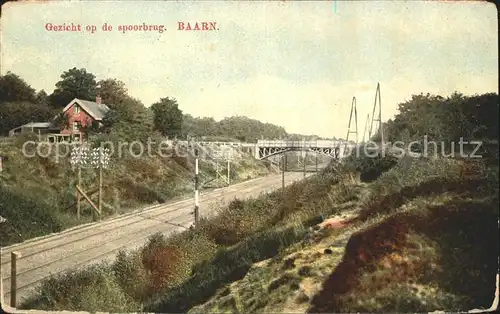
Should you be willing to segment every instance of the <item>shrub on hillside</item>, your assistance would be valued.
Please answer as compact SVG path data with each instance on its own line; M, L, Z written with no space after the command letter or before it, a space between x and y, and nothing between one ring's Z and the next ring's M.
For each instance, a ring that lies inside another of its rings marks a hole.
M398 158L390 154L381 154L379 153L371 155L372 154L364 154L364 148L360 149L360 155L355 155L354 153L348 156L345 161L345 166L346 170L350 171L354 171L360 173L360 177L361 181L366 182L371 182L375 180L383 173L390 169L398 163Z
M24 301L21 307L24 309L33 309L57 311L63 310L72 311L84 310L91 312L101 311L112 312L130 312L139 310L140 306L124 293L119 284L110 271L109 265L103 263L91 265L79 270L75 270L67 271L45 279L37 289L36 294L29 297Z
M152 294L165 288L169 288L178 284L183 280L190 275L191 268L187 262L187 255L183 248L172 244L165 238L163 234L159 233L150 237L148 242L143 248L141 252L142 263L148 274L149 282L148 289L148 294Z
M226 246L236 244L265 226L270 220L272 208L268 197L264 196L253 200L249 200L244 202L238 199L234 199L227 207L221 210L217 216L210 220L206 220L201 223L202 232L210 239L219 245Z
M185 263L191 267L211 259L217 253L218 245L213 241L202 231L196 230L191 230L172 235L168 240L173 245L182 248L186 255Z
M394 166L391 170L384 173L371 185L372 194L376 197L400 192L403 187L416 186L431 179L444 178L451 180L455 180L459 179L460 165L458 161L451 159L416 159L409 157L404 157L401 162Z
M63 227L62 223L52 206L39 199L34 199L21 194L9 188L0 186L0 215L8 220L1 224L0 232L1 246L5 246L38 236L61 231Z
M147 295L148 280L149 280L147 272L142 263L140 251L128 252L121 250L117 255L116 259L112 265L112 269L118 283L124 292L135 300L143 300Z
M265 231L257 233L253 235L244 241L232 247L220 249L214 258L206 262L199 265L191 278L174 289L156 295L144 305L144 310L150 312L171 312L175 313L186 312L195 305L201 304L207 300L220 288L226 284L243 278L250 268L253 263L275 256L281 251L303 239L306 233L306 229L301 227L294 227L285 229Z

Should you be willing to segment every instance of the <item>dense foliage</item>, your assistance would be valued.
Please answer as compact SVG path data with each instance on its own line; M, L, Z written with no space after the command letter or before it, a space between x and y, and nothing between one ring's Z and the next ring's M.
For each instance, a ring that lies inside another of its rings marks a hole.
M184 116L183 129L183 134L198 138L202 137L219 136L247 142L255 142L259 139L263 138L270 139L276 139L284 137L287 137L286 130L282 127L268 123L264 123L257 120L242 116L229 117L217 122L212 118L195 118L189 115Z
M17 75L9 72L5 75L0 77L0 102L10 102L21 101L34 102L36 98L35 91L31 86L27 84L24 80Z
M239 116L225 118L220 121L205 117L194 117L188 114L184 114L176 100L171 97L163 97L148 108L140 101L129 95L125 83L114 78L96 80L96 76L83 68L79 69L75 67L63 72L52 93L48 95L44 90L37 91L17 75L9 72L5 75L0 77L0 136L6 136L11 129L29 122L44 122L51 121L73 99L95 100L97 95L101 96L101 101L111 109L104 121L104 128L100 129L95 125L87 126L84 131L91 134L100 133L110 134L117 139L136 140L145 138L156 131L164 136L182 138L194 137L202 139L223 141L225 140L255 142L260 138L275 139L287 137L296 140L320 138L316 136L305 136L298 134L288 134L284 128L270 123L264 123L257 120ZM56 118L57 126L65 125L64 119Z
M399 112L395 117L384 124L384 128L386 140L393 143L398 140L406 142L417 141L423 143L425 135L428 141L434 141L439 145L449 148L451 142L459 143L461 137L465 141L485 141L498 140L499 128L498 129L499 99L498 94L490 93L481 95L465 96L456 92L446 98L439 96L428 94L413 95L409 101L399 104Z
M9 130L30 122L40 122L49 121L58 113L46 105L21 101L16 102L10 102L0 103L0 135L8 135Z
M77 98L87 100L95 99L97 94L97 84L95 75L86 71L86 69L81 69L73 68L64 72L61 76L61 80L56 83L56 88L53 93L49 97L49 101L52 106L56 108L64 108L72 99Z
M178 108L178 104L176 100L167 97L165 98L161 98L159 102L154 103L151 108L154 114L154 126L155 130L160 132L162 135L169 136L173 137L181 135L182 131L182 124L183 116L182 111Z

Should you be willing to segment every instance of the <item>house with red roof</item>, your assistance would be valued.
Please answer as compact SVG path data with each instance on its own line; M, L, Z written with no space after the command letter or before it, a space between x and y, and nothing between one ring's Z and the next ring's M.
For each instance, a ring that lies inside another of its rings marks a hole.
M101 126L103 119L110 109L107 105L101 103L101 97L97 95L96 102L92 101L75 98L71 101L63 108L62 113L68 117L68 124L65 128L61 129L54 126L53 122L32 122L18 127L9 131L9 135L12 136L16 134L32 132L40 134L47 134L47 139L52 142L53 141L67 140L72 141L83 141L83 128L91 125L96 122Z

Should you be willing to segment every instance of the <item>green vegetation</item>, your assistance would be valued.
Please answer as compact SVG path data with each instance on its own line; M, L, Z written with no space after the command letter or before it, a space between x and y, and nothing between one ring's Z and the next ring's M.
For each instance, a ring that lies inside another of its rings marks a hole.
M84 69L73 68L63 73L53 93L47 96L44 90L37 92L20 77L10 72L0 78L0 135L7 135L9 130L29 122L53 121L60 128L68 127L68 118L59 114L60 110L74 97L91 100L99 93L102 99L111 108L100 129L93 125L83 128L95 146L102 142L113 143L115 148L119 147L118 143L139 140L146 144L150 138L157 144L164 140L164 136L213 135L213 140L234 140L256 128L263 131L262 136L274 137L278 129L281 135L287 135L282 128L243 117L228 118L216 124L217 128L211 130L206 121L213 121L207 118L193 118L182 113L174 99L164 98L154 105L152 110L145 107L140 101L129 96L124 83L115 79L105 79L97 81L94 75ZM22 144L29 140L39 140L35 135L21 135L10 141L0 137L0 155L9 160L4 162L4 170L0 175L1 191L0 214L8 220L2 227L2 246L18 242L37 236L59 231L68 227L90 221L90 208L85 206L82 220L77 221L74 214L74 185L76 181L76 171L69 166L68 158L54 159L53 155L49 158L28 158L22 155ZM126 147L122 156L113 160L113 166L104 176L105 183L104 200L108 205L105 209L105 215L120 213L135 207L164 201L192 190L193 157L162 158L158 156L142 156L138 158L131 155ZM231 178L232 183L270 173L269 165L255 161L249 156L242 156L232 165ZM207 182L215 175L212 161L201 161L201 178ZM88 187L96 184L96 172L85 169L82 174L83 186ZM18 215L24 215L22 222L13 222Z
M188 136L199 138L206 137L213 137L219 140L236 140L250 142L254 142L261 138L271 139L289 136L284 128L268 123L263 123L257 120L239 116L225 118L220 121L205 117L194 117L188 114L183 114L174 98L165 97L147 107L138 100L130 96L124 83L114 78L108 78L97 80L95 75L85 69L72 68L63 72L52 93L48 95L45 91L41 90L37 92L20 77L10 72L0 78L0 135L6 136L9 130L16 127L29 122L47 122L59 113L62 108L75 98L93 101L99 94L102 102L112 109L105 119L105 128L99 131L109 133L112 125L122 130L118 135L123 135L137 139L141 139L144 133L149 134L155 130L170 137L186 138ZM302 139L304 135L290 134L292 138ZM305 136L312 140L318 136ZM138 128L138 134L133 133Z
M335 203L344 203L344 194L351 181L350 177L339 177L333 172L326 171L319 176L310 178L292 185L285 190L263 195L247 202L235 200L226 207L220 209L220 213L212 219L203 220L199 230L189 230L167 238L160 235L153 236L145 246L137 251L119 253L116 262L106 265L108 271L121 286L120 294L125 293L132 301L127 311L134 311L142 309L136 304L142 304L142 308L147 311L182 312L207 300L227 284L244 277L253 263L273 257L303 240L310 233L309 228L325 217L338 211ZM82 303L77 299L70 298L71 289L63 288L66 282L74 284L73 279L65 278L75 276L73 272L67 272L54 279L44 281L40 287L38 292L23 304L25 308L82 310ZM78 290L95 290L94 281L80 283ZM109 298L114 298L110 290ZM57 291L54 286L61 287Z
M81 270L66 272L44 280L36 293L23 302L22 307L46 310L136 311L159 312L287 312L299 310L305 312L429 312L437 310L458 311L489 307L494 296L496 275L498 271L498 154L488 146L482 159L452 158L395 158L390 154L376 158L351 156L341 165L334 162L321 173L278 191L247 201L235 200L219 210L218 216L202 221L199 230L187 230L167 238L160 234L153 236L140 250L120 252L113 263L88 266ZM462 137L467 141L478 140L498 144L498 95L490 94L468 97L456 93L446 98L431 95L417 96L400 105L399 115L384 125L389 141L423 140L423 135L446 146ZM55 201L60 202L60 194L73 197L68 179L71 169L45 159L27 165L14 148L9 151L9 160L14 160L12 172L1 176L3 190L0 204L22 203L27 210L26 217L35 211L34 198L44 195L46 200L37 218L46 228L61 229L63 218L53 219ZM140 159L124 158L110 170L107 195L114 195L112 202L117 208L134 201L154 202L188 186L189 179L181 179L169 187L169 181L192 168L190 159ZM253 123L250 119L237 117L223 123L204 118L202 129L213 130L207 135L248 140L259 139L244 128ZM136 135L124 125L117 128L122 118L110 122L108 133L98 136L113 140ZM188 117L183 120L183 127L196 129L196 118ZM154 121L152 115L128 115L130 124L140 121L139 116ZM84 179L88 184L96 174L86 173ZM24 199L25 191L33 191L30 200ZM9 226L29 232L27 226ZM332 219L344 216L342 223ZM134 195L129 199L123 199L122 195ZM232 126L239 121L241 129ZM51 189L63 192L54 194Z
M284 128L268 123L263 123L257 120L240 116L225 118L219 121L216 121L212 118L195 118L190 115L185 115L183 123L183 129L186 130L185 134L191 136L199 138L205 137L208 138L221 137L222 141L225 138L235 139L236 141L249 142L257 142L257 140L262 138L271 139L286 138L287 134Z
M499 132L498 122L499 106L499 94L490 93L481 95L465 96L456 92L446 98L438 95L413 95L410 100L399 105L399 112L395 117L383 125L389 141L394 142L399 140L408 143L414 140L422 141L425 134L429 141L436 141L439 145L443 145L449 149L451 140L457 143L461 137L466 141L476 140L485 141L497 139Z
M93 100L96 98L98 91L98 83L94 74L87 72L85 68L79 69L75 67L63 72L60 77L62 79L56 83L54 92L48 96L48 100L51 106L61 109L65 107L70 101L76 98L87 100Z
M92 221L91 206L86 202L82 202L82 217L77 221L76 214L75 185L77 181L77 170L73 168L69 162L69 157L62 157L57 160L53 155L48 158L38 156L30 158L22 155L21 145L30 137L19 136L14 142L2 146L3 156L8 158L0 175L0 215L8 219L1 227L1 245L5 246L26 240L32 237L57 232L72 226ZM149 156L133 157L128 150L124 150L124 156L112 158L110 168L103 171L103 200L105 204L103 211L104 217L118 214L150 204L162 203L175 197L191 194L193 190L194 158L186 152L186 157L164 158L160 156ZM265 164L256 160L251 156L234 152L235 159L231 166L231 182L235 183L271 173L271 169ZM94 169L82 169L82 186L88 191L97 188L98 172ZM203 183L215 177L213 160L200 160L200 173Z
M457 311L489 307L493 299L497 269L498 243L497 231L498 205L498 167L490 168L484 167L484 161L461 161L443 159L431 161L412 161L412 165L398 165L383 175L370 186L371 195L352 224L362 226L347 242L342 261L322 284L322 291L315 296L311 303L310 312L385 312L390 311L405 312L412 311L425 312L437 310Z
M111 161L112 167L104 172L104 216L119 214L139 206L163 202L193 191L194 160L185 147L182 152L166 151L173 157L163 158L156 154L159 150L158 144L164 140L165 136L208 135L226 139L239 138L257 128L263 130L262 136L275 137L276 130L285 131L279 127L242 117L228 118L216 124L221 127L211 131L205 122L207 118L195 119L183 114L175 100L165 97L148 109L138 100L130 96L124 83L112 78L99 80L85 69L72 68L62 73L54 91L49 95L42 90L37 92L20 77L10 72L0 78L0 135L7 135L9 130L29 122L51 121L60 128L69 126L67 117L60 114L61 109L75 97L93 101L98 93L110 108L101 128L94 124L83 129L92 145L97 147L102 143L112 143L117 157ZM49 157L25 157L22 152L23 145L27 140L38 141L38 137L33 134L25 134L10 138L0 138L0 155L4 160L4 169L0 174L0 214L8 220L2 224L1 245L5 246L37 236L59 231L91 220L91 208L83 201L83 217L77 221L75 213L75 187L78 172L69 165L69 147L63 147L60 152L67 157L55 158L54 149ZM267 163L255 161L251 156L235 151L235 159L231 167L231 182L234 183L270 173L273 169ZM119 143L131 143L138 140L147 146L148 140L156 143L151 146L152 155L144 154L139 157L132 156L127 145L118 157ZM88 192L97 186L97 172L86 168L82 173L82 185ZM203 160L200 162L202 182L215 178L214 160ZM46 153L47 145L41 150Z
M171 99L167 98L163 98L158 102L153 104L151 107L154 113L154 122L155 130L160 132L161 134L175 137L182 135L182 122L183 118L182 111L178 107L177 101L175 99Z

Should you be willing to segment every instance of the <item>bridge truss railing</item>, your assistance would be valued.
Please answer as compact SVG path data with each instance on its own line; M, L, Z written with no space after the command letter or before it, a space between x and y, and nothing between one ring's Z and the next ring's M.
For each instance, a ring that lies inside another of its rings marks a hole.
M316 140L312 141L303 141L281 140L260 140L257 142L257 146L262 147L290 148L333 148L337 147L343 143L339 141L323 141L325 140L319 141Z

